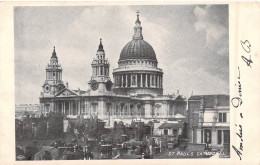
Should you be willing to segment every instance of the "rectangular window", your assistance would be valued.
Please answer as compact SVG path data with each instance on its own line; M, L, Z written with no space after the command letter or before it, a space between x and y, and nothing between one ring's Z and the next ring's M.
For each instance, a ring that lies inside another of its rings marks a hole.
M228 143L229 145L230 141L230 130L226 130L222 131L224 132L224 144L227 144Z
M219 113L219 122L222 122L222 113Z
M222 142L222 130L218 130L218 144L221 144Z
M227 114L225 113L219 113L219 122L223 123L227 122L226 118Z
M205 129L204 134L204 143L212 144L211 143L211 130L209 129Z
M223 122L227 122L226 119L226 115L228 114L224 113L223 114Z
M164 135L168 135L168 130L166 128L164 131Z
M178 131L176 130L178 129L173 129L173 136L177 136Z

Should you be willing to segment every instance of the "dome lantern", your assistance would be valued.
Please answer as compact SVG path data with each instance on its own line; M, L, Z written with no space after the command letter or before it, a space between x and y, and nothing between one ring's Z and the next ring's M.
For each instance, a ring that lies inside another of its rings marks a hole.
M137 19L135 23L136 26L134 28L134 34L133 39L136 40L140 39L141 41L143 38L142 33L142 29L140 20L139 19L139 11L135 12L137 13Z

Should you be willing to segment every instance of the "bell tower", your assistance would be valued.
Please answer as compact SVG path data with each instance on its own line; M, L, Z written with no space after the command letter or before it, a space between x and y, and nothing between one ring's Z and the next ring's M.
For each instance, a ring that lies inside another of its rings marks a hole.
M105 52L103 48L102 39L100 39L100 43L96 54L96 58L94 58L91 65L92 67L92 74L91 79L88 84L89 84L89 89L91 89L93 91L97 90L104 91L110 91L112 87L112 83L109 76L109 69L110 65L108 59L105 58Z
M46 70L46 79L42 87L42 94L45 95L53 96L54 95L59 91L65 87L65 86L62 80L62 68L60 64L58 62L58 58L54 47L51 58L50 57L50 62L47 66L45 70Z

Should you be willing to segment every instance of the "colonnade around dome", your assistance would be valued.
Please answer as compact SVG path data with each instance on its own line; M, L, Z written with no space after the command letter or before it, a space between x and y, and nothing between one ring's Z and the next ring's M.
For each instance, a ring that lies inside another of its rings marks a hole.
M120 73L115 75L114 76L114 88L133 88L131 87L138 88L162 88L163 86L162 87L163 82L162 75L155 74L151 73Z

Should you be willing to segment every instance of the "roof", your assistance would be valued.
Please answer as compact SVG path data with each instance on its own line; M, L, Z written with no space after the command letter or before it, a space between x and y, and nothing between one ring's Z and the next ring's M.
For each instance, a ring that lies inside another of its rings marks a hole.
M51 58L57 58L55 49L55 45L53 51Z
M59 153L58 149L50 146L43 146L42 149L43 150L41 150L34 156L38 157L36 158L43 157L45 153L45 151L49 151L52 157L52 159L57 159L59 155Z
M102 39L100 37L100 43L98 48L98 52L99 51L105 52L104 51L102 43Z
M120 59L118 60L136 59L147 59L157 61L155 52L152 46L147 42L141 39L133 39L133 40L127 43L122 50L120 55Z
M204 100L204 104L206 108L214 107L215 100L216 98L217 106L229 106L229 95L220 94L218 95L194 95L192 96L187 100L192 101L190 100L196 101L200 101L202 99Z
M178 123L166 123L168 122L164 123L160 126L159 125L159 129L177 129L181 127L182 126Z
M124 47L121 52L119 62L120 60L137 59L145 59L152 60L157 62L156 55L154 50L152 46L147 42L143 40L142 29L141 25L141 21L139 19L139 14L137 14L137 19L135 23L133 40L127 43Z
M80 94L84 94L88 92L87 91L79 90L73 90L74 92L79 93L80 91Z

